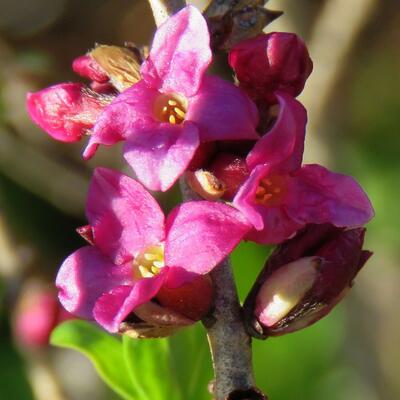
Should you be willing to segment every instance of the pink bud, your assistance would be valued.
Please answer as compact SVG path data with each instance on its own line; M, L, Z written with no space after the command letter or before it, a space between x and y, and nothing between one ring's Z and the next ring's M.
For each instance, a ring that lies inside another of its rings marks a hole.
M84 55L75 59L72 64L72 68L74 72L81 76L93 81L100 83L105 83L109 81L109 77L106 73L94 59L89 55Z
M50 335L55 326L67 319L72 318L71 314L67 313L60 305L57 298L56 292L45 285L37 282L30 282L23 288L14 313L13 329L15 338L19 344L27 348L40 348L48 345Z
M299 95L303 89L306 80L312 71L313 65L306 47L303 41L297 35L290 33L274 32L267 34L262 34L256 37L242 42L233 48L229 55L229 63L235 72L241 88L245 90L253 99L260 101L265 101L272 105L278 102L274 93L277 90L283 91L295 97Z
M33 121L55 139L64 142L72 142L79 141L86 132L91 129L105 104L101 97L86 89L82 84L76 83L65 83L52 86L34 93L28 93L27 98L27 106L28 112Z
M254 336L263 338L293 332L313 324L329 313L334 306L342 299L352 285L353 280L372 253L362 250L365 232L364 228L347 230L327 224L323 225L309 225L293 238L278 246L268 260L245 302L244 308L249 329Z

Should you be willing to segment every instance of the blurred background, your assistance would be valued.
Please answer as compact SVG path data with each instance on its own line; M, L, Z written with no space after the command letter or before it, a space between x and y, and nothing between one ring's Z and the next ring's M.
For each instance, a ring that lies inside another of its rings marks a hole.
M284 10L286 14L268 27L267 31L292 31L303 37L308 44L315 68L300 99L308 108L309 122L306 162L320 162L339 172L354 175L370 195L376 210L376 218L369 224L366 247L376 253L361 272L351 293L327 318L304 331L254 344L255 371L258 384L274 400L395 400L400 398L400 321L398 307L400 272L399 152L400 148L400 3L396 0L270 0L268 8ZM73 351L47 348L46 339L36 328L66 318L54 302L53 283L57 269L64 258L83 243L74 230L84 223L84 202L92 168L99 165L123 169L119 146L100 150L94 160L84 163L81 159L82 143L67 145L53 141L30 121L25 110L25 94L57 82L80 80L71 71L71 61L98 43L120 45L127 41L148 45L155 28L146 0L0 0L0 386L0 398L16 400L79 400L85 398L104 400L117 399L97 377L89 362ZM204 331L199 325L173 338L172 345L180 359L175 369L194 371L208 381L212 376ZM240 293L243 299L271 249L244 243L236 250L233 259ZM196 388L192 400L209 399L205 384ZM160 198L167 210L176 200L173 196ZM196 1L200 8L206 2Z

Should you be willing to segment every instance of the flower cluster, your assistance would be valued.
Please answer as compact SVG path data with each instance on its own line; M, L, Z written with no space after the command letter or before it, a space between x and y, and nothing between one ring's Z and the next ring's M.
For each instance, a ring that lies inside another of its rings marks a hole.
M307 118L307 111L295 97L301 92L312 69L312 62L304 44L295 34L283 33L263 34L240 43L229 52L229 62L236 76L236 84L206 73L212 60L209 31L205 19L195 7L188 6L165 22L157 31L149 53L130 47L100 46L73 62L74 71L90 80L90 84L62 83L28 95L27 106L32 119L55 139L66 142L78 141L85 136L90 137L83 156L86 160L94 156L99 145L109 146L124 141L123 156L134 172L137 180L105 168L96 168L90 185L86 210L88 225L77 230L89 243L68 257L61 266L56 282L61 302L68 311L82 318L93 319L110 332L122 332L138 337L162 336L202 318L212 309L213 283L209 274L243 239L263 244L281 244L258 279L245 305L249 325L261 335L285 333L309 324L328 312L339 299L368 257L362 250L364 231L361 227L373 217L373 210L367 195L353 178L332 172L319 165L302 165ZM166 217L148 190L167 191L179 178L203 199L180 204ZM317 315L305 318L304 297L322 305ZM290 301L277 301L276 294L289 293ZM318 243L310 243L309 236L318 238ZM306 234L310 228L322 233Z

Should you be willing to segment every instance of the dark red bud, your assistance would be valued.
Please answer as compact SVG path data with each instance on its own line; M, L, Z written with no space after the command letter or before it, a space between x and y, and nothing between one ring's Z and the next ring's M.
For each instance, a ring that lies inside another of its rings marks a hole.
M270 104L274 104L278 101L273 93L277 90L284 91L295 97L299 95L303 89L306 80L312 71L313 65L306 47L303 41L297 35L290 33L274 32L267 34L262 34L256 37L242 42L232 49L229 55L229 63L235 72L241 88L245 90L251 97L257 101L265 101Z
M192 320L197 321L203 318L210 310L213 298L213 285L210 276L199 276L196 279L177 288L169 288L165 286L161 288L156 297L160 304L171 309Z
M365 228L351 229L338 228L328 224L322 225L309 225L294 237L277 247L268 260L246 300L244 305L246 320L250 332L257 337L264 337L284 334L296 331L314 323L329 313L332 308L342 299L352 285L353 280L372 253L362 250L365 232Z
M196 151L187 169L190 171L193 171L204 168L207 163L214 153L215 151L215 142L202 142Z
M225 190L223 198L227 200L232 200L241 184L246 180L249 175L249 172L246 163L244 159L232 154L220 153L209 168L212 173L224 186Z

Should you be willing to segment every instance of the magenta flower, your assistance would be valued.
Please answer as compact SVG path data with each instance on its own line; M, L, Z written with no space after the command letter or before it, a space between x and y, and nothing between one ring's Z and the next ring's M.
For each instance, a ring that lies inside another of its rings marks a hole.
M35 93L28 93L27 98L27 106L28 112L33 121L49 134L54 139L65 142L75 142L81 140L82 136L88 132L93 126L104 107L104 103L101 98L94 95L83 85L79 83L62 83L47 88Z
M322 224L330 223L338 227L356 227L364 225L373 217L374 213L372 206L367 196L358 183L351 177L331 172L322 166L315 164L301 166L307 117L304 107L289 95L282 92L276 92L281 109L278 118L272 129L258 141L245 160L251 175L240 188L233 201L234 205L245 215L255 228L247 237L251 240L266 244L275 244L289 238L308 223Z
M213 56L209 44L210 38L206 22L200 12L194 6L188 6L168 20L157 30L148 59L142 64L141 71L142 80L118 96L103 112L96 123L84 154L85 159L93 156L99 144L110 145L125 139L124 156L135 172L140 181L150 189L164 191L171 187L188 166L201 142L220 140L257 139L256 127L258 120L257 110L251 100L234 85L217 77L204 76Z
M124 319L138 307L154 298L162 288L173 289L211 271L221 260L227 256L249 230L250 226L240 213L233 208L224 204L208 202L189 202L176 207L166 219L162 211L155 200L138 182L117 172L103 168L97 168L90 186L86 212L92 231L93 246L86 246L76 251L65 260L59 271L56 282L59 292L60 301L68 311L80 317L95 320L110 332L117 332Z

